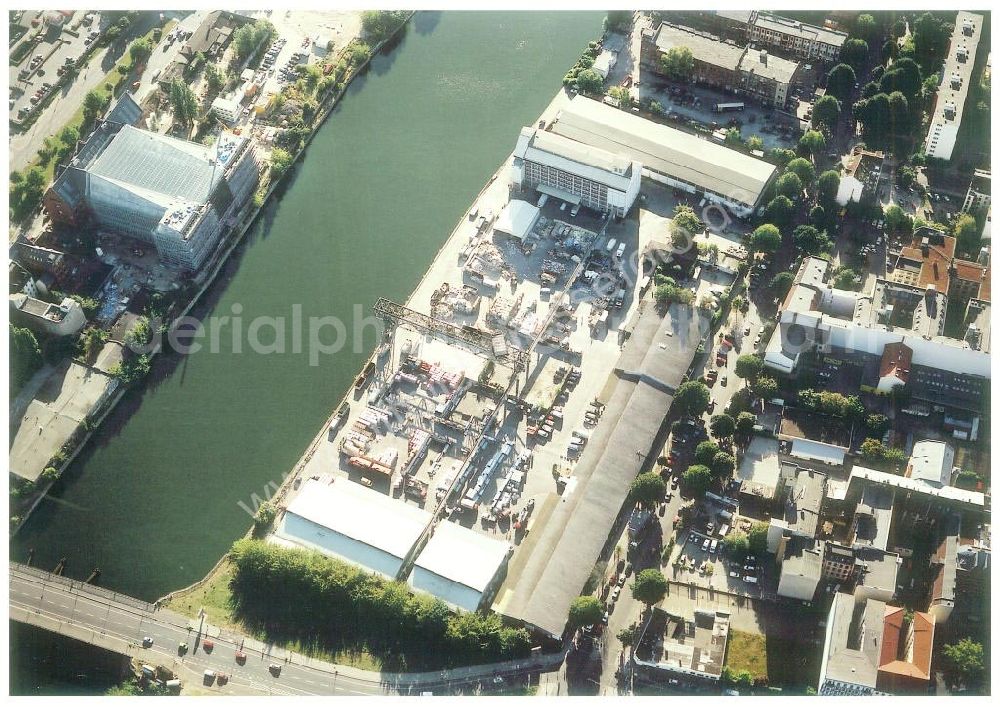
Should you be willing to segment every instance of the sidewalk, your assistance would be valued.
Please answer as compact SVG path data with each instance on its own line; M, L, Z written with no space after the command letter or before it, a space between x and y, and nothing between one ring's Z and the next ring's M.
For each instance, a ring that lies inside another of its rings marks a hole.
M252 638L234 634L207 623L202 624L201 619L187 619L187 626L194 631L201 629L201 636L242 646L245 652L266 655L278 662L285 662L302 666L332 675L341 675L369 682L381 682L397 687L417 686L429 683L454 682L465 682L475 678L514 674L529 671L559 668L562 672L564 653L543 654L524 659L434 671L414 673L395 673L368 671L350 666L330 663L268 644ZM169 615L173 612L160 610L164 614Z

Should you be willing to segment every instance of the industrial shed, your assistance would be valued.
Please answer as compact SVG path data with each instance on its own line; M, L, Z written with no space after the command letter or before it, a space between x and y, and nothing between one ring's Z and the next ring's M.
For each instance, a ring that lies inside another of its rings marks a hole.
M325 554L393 579L398 576L404 559L410 552L432 518L426 511L404 503L345 479L338 479L330 483L314 480L307 481L287 509L275 533L274 541L287 545L316 549Z
M512 199L501 211L494 226L495 231L506 234L518 240L524 241L539 219L540 209L527 201Z
M475 611L491 599L495 590L506 574L507 561L513 549L509 543L489 537L445 520L436 527L433 535L416 559L409 581L413 588L433 595L453 607L470 611Z

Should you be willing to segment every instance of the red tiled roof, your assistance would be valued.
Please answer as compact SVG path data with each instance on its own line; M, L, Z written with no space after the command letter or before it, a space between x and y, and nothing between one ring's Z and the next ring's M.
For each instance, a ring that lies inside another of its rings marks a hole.
M908 640L908 633L903 631L906 627L905 610L899 607L886 606L882 640L878 671L919 680L929 680L933 648L934 620L932 616L923 612L914 612L911 623L913 635L912 655L910 661L900 657L900 644Z
M880 379L892 374L905 384L908 380L912 362L912 349L901 342L895 342L885 345L880 365L879 375Z

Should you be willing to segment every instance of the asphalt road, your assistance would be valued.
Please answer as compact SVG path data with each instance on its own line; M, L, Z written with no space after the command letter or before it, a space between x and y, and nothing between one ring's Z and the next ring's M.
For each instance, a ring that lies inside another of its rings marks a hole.
M127 654L140 662L170 668L183 681L186 692L193 688L199 693L299 695L367 695L439 693L475 687L496 675L513 676L539 670L541 663L562 659L556 656L546 660L467 667L431 673L383 674L318 661L240 636L222 634L216 629L199 624L171 611L153 608L144 602L127 598L117 600L101 589L55 577L42 581L36 571L22 569L12 563L10 567L9 596L11 617L83 640L93 631L90 642L107 647L128 644ZM205 669L225 673L231 678L225 686L202 684ZM235 662L235 654L241 646L248 659L242 667ZM210 654L204 651L202 643L207 634L216 644ZM268 669L271 664L281 665L280 676L274 677ZM188 643L187 655L178 656L178 645ZM143 637L153 638L153 645L147 649L142 648Z
M87 93L98 86L133 39L146 33L156 24L158 17L155 13L144 13L111 47L98 49L69 85L57 88L55 95L27 131L10 135L9 146L9 166L10 170L21 169L31 162L43 144L45 138L61 130L81 105ZM43 65L47 69L44 77L33 76L26 92L29 97L44 80L55 84L58 65L62 63L62 57L71 55L78 56L83 51L68 45ZM78 41L82 43L87 33L83 31ZM74 39L63 32L64 37L68 40ZM162 50L158 47L154 51L154 55ZM164 13L169 15L182 13ZM30 61L30 54L26 61Z

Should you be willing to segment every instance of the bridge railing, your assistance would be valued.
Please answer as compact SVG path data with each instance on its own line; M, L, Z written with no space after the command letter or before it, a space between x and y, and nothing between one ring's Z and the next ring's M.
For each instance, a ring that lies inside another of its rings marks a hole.
M105 598L109 601L129 606L140 611L151 612L155 609L152 603L98 586L51 573L37 568L17 563L10 563L11 574L18 574L31 576L43 584L56 584L66 587L71 591L75 591Z

